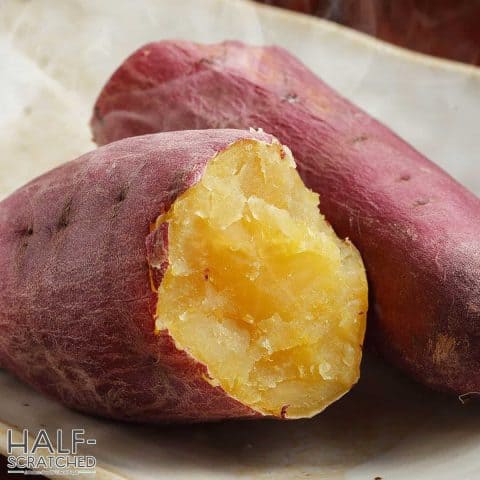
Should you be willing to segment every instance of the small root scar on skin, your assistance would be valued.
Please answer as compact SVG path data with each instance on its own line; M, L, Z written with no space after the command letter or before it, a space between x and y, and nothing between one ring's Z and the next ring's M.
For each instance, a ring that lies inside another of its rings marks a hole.
M125 200L127 195L128 188L122 188L118 193L116 197L117 202L121 202Z
M351 142L353 144L354 144L366 141L368 138L368 136L364 134L358 136L353 138Z
M424 206L430 203L430 199L426 198L421 198L423 199L419 199L415 201L414 200L413 206L416 207L420 206Z
M289 103L297 103L299 99L297 94L292 92L288 92L290 93L285 94L283 98L283 100Z
M59 219L57 223L57 230L62 230L66 228L69 225L70 221L71 208L72 204L72 199L69 199L65 204L63 208Z

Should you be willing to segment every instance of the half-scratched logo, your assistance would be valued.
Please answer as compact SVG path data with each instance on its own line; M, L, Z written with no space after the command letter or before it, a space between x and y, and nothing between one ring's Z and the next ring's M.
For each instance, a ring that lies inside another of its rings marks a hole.
M96 445L96 439L86 437L84 429L73 429L67 432L61 429L56 430L53 442L46 429L42 429L34 436L30 436L29 431L25 428L21 435L10 428L7 432L7 466L9 474L24 474L28 475L37 474L52 476L62 476L86 474L95 475L96 459L93 455L80 454L79 447Z

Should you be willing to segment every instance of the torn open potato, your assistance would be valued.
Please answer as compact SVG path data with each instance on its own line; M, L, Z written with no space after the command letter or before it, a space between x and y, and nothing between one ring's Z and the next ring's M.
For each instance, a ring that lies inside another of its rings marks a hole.
M358 379L367 305L367 287L363 263L353 244L340 239L318 211L318 196L305 187L298 174L290 151L267 134L235 130L175 132L128 139L106 146L35 180L0 204L2 224L1 269L6 281L0 299L0 319L6 333L0 344L0 362L35 387L80 410L133 421L196 421L265 416L284 418L312 417L349 390ZM21 301L11 303L12 294Z
M158 218L157 225L168 224L169 264L159 288L156 315L156 330L168 329L179 348L187 350L194 358L208 366L212 384L221 386L228 394L262 414L292 417L312 416L348 390L357 380L365 322L366 302L366 281L360 257L352 245L339 239L318 212L318 197L303 185L290 154L279 145L246 140L235 144L209 162L203 178L175 201L169 212Z

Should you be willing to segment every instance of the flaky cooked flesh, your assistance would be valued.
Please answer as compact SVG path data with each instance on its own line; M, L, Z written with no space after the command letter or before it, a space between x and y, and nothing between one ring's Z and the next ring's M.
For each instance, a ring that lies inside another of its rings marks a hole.
M221 386L229 395L262 414L295 418L313 416L349 390L358 379L367 305L367 282L360 255L350 242L339 239L318 210L318 195L307 189L298 175L290 151L277 143L269 144L253 140L241 140L209 161L202 179L178 198L168 212L158 219L157 226L168 221L169 264L158 291L156 331L167 329L178 347L208 367L210 384Z

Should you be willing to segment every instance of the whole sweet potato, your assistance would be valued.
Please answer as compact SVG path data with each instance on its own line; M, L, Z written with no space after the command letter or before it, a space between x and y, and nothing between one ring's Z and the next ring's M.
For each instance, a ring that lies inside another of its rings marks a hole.
M289 418L312 416L347 391L358 379L367 304L366 276L359 254L350 243L340 240L318 212L318 196L304 187L290 153L268 134L235 130L171 132L122 140L87 154L32 181L0 203L0 363L34 387L81 411L132 421L197 421L266 416Z
M92 125L95 139L99 144L147 132L211 127L263 128L291 147L296 158L300 174L306 185L321 196L322 210L337 232L352 239L361 252L367 269L373 306L369 332L384 355L422 382L435 388L460 394L480 389L480 201L443 171L381 124L332 90L285 50L275 47L250 47L238 42L227 42L216 45L200 45L186 42L164 41L143 46L123 63L107 83L96 102Z

